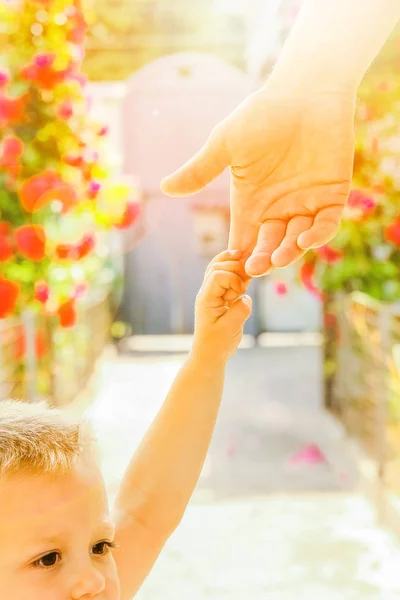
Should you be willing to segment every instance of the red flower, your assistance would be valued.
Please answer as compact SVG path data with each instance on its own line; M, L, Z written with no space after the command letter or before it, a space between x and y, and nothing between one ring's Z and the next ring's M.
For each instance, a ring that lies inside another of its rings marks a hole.
M277 294L278 295L283 296L287 294L288 292L288 288L286 283L284 282L277 282L275 285L275 291Z
M88 78L83 74L79 72L74 72L72 71L67 74L68 79L75 81L81 85L81 87L85 87L88 81Z
M33 63L35 67L42 68L47 68L52 66L56 58L56 54L52 53L42 53L44 54L39 54L34 57L34 59Z
M90 199L92 199L96 198L99 193L101 189L101 184L97 182L93 181L91 181L89 185L88 195Z
M4 222L0 222L0 235L9 235L11 232L11 226L9 223L2 221Z
M350 213L349 217L357 219L364 219L370 216L376 206L375 200L360 190L352 190L349 196L347 203L347 208L350 209Z
M41 225L25 225L15 230L15 239L18 250L22 254L27 258L34 261L41 261L45 256L46 238L44 230Z
M20 326L17 335L15 351L15 357L17 360L21 360L25 357L27 349L27 344L26 335L24 330L22 326ZM40 330L36 332L35 339L35 352L36 358L41 358L47 354L48 348L46 337L43 331Z
M315 284L313 279L314 277L315 268L314 264L310 263L303 263L300 268L299 273L299 277L301 282L304 286L310 293L316 297L321 300L323 299L323 295L321 291Z
M5 123L14 121L21 120L24 114L24 97L13 98L0 94L0 122L4 124Z
M77 260L79 257L77 247L71 244L58 244L56 247L56 254L58 259L63 260Z
M21 169L19 162L19 158L23 153L24 149L24 145L22 141L18 138L14 136L10 136L4 139L2 150L2 154L0 158L0 167L4 168L12 176L17 176Z
M4 89L9 84L10 80L10 74L7 69L2 68L1 70L0 68L0 89Z
M124 229L130 227L137 219L140 213L140 205L135 202L129 202L126 207L125 211L122 218L115 226L116 228L120 229Z
M34 82L40 87L47 90L51 90L59 83L65 79L68 69L58 70L54 68L54 63L56 55L52 53L44 53L36 56L31 64L30 64L21 71L21 74L26 80Z
M69 154L65 155L63 159L65 163L66 164L70 166L76 167L80 167L83 165L84 161L83 157L80 155L77 156Z
M41 205L46 205L54 201L60 202L62 205L62 213L64 214L70 210L74 206L75 206L78 200L77 195L74 189L71 185L65 183L60 180L60 183L51 189L47 191L41 196L39 201Z
M339 261L343 258L343 253L340 251L334 249L327 245L326 245L316 249L316 252L321 259L329 264L335 263Z
M2 319L7 317L11 315L14 311L19 294L20 290L20 286L15 282L11 281L0 276L0 318Z
M65 101L59 106L58 113L59 117L64 120L66 120L70 119L73 115L73 105L71 101Z
M92 165L83 162L81 166L81 169L82 175L85 181L88 182L92 179Z
M307 281L311 278L313 278L315 271L315 265L311 263L303 263L300 268L300 272L299 273L301 282Z
M22 206L29 212L34 212L44 207L46 203L41 200L41 199L46 192L60 184L60 178L57 173L50 171L46 171L33 176L24 182L20 191L20 198Z
M89 234L83 237L83 238L76 247L78 255L78 258L81 259L85 257L94 249L95 245L96 242L95 237L93 234Z
M394 222L386 227L385 232L385 240L397 246L400 246L400 219L399 219Z
M5 138L3 144L3 157L19 157L23 154L24 150L24 145L21 139L15 136L10 136Z
M87 290L87 285L85 284L78 284L75 288L73 294L74 298L77 299L81 298L86 292Z
M11 244L9 240L9 236L8 234L4 234L0 232L0 262L2 262L6 261L12 257L13 253L13 249Z
M61 304L58 310L58 313L60 321L60 325L65 328L68 328L74 326L76 322L77 315L73 298Z
M78 244L60 244L56 246L56 254L59 259L64 260L79 260L85 257L94 249L96 241L94 234L86 234Z
M85 20L80 10L75 15L73 19L73 26L68 33L67 36L68 41L74 44L81 45L84 41L87 25Z
M108 126L104 126L99 130L98 135L102 137L102 136L106 136L108 134L109 130Z
M46 282L40 281L35 283L35 297L40 303L45 304L48 300L50 296L50 291L49 287Z
M20 192L20 198L22 206L29 212L35 212L43 208L52 201L57 200L61 202L63 206L63 212L65 212L75 204L77 200L76 194L72 186L62 181L58 174L52 171L45 171L37 175L33 176L22 184Z

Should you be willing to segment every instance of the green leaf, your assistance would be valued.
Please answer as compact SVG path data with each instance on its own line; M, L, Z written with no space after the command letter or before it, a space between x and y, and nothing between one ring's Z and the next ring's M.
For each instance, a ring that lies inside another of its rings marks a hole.
M27 82L11 80L9 85L8 88L8 94L12 97L19 97L26 93L28 90L30 86Z

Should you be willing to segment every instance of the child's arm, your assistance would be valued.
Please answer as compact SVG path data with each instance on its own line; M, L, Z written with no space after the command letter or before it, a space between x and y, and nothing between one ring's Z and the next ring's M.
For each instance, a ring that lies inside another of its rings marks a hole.
M210 265L196 302L196 320L194 341L191 353L179 373L163 405L131 461L124 478L116 503L116 541L120 547L115 553L121 584L121 600L131 600L148 574L167 539L180 522L197 482L202 469L216 421L222 395L226 363L240 342L244 324L251 312L251 301L247 296L240 298L246 289L248 280L244 271L244 266L232 252L225 252L217 257Z

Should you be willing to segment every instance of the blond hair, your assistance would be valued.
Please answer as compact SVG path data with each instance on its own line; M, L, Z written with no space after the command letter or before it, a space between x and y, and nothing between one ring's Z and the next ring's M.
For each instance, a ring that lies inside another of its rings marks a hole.
M27 470L42 474L49 474L66 473L89 450L93 451L95 447L93 434L86 421L80 421L67 416L59 409L51 408L44 403L26 403L12 400L0 401L0 476L17 473L23 470Z

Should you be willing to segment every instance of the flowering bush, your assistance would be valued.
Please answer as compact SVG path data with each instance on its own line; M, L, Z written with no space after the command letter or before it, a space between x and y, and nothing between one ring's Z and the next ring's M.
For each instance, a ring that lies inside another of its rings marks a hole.
M360 89L356 120L356 147L354 165L353 188L346 206L343 220L339 233L329 245L307 254L299 271L300 280L312 293L321 295L320 289L327 293L361 291L381 301L392 302L400 300L400 82L397 75L400 33L396 31L367 75Z
M80 71L86 25L80 0L16 0L0 4L0 40L2 51L0 58L0 319L17 313L27 307L42 314L58 315L61 327L71 327L75 323L76 305L87 290L99 285L107 251L107 232L113 228L128 228L138 217L138 204L129 201L131 189L113 181L103 159L107 127L90 119L90 103L86 79Z

